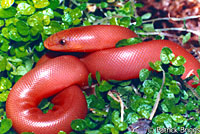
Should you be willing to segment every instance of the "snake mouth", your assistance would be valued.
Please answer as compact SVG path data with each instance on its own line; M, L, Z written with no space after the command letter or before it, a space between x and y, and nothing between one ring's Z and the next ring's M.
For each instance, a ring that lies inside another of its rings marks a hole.
M44 42L44 47L47 49L49 49L49 43L47 38Z

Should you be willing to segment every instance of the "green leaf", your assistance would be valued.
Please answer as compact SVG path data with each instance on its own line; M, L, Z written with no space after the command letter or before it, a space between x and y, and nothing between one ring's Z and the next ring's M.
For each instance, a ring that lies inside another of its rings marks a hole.
M109 20L111 26L112 25L119 25L118 20L117 18L113 17Z
M2 0L1 3L1 7L5 9L11 7L13 5L14 1L15 0Z
M86 3L82 3L79 7L79 9L83 11L87 9L87 4Z
M144 6L142 3L135 3L135 7L136 7L140 8Z
M106 124L104 125L99 129L102 133L109 134L111 133L111 128L115 128L114 127L112 124Z
M8 52L9 48L10 47L8 43L3 43L0 48L2 50L0 51L7 52Z
M9 92L10 91L4 91L6 92L2 92L0 95L0 102L5 102L7 99Z
M110 103L110 107L113 109L120 109L120 103L114 100L111 100Z
M22 75L22 76L26 74L28 71L23 65L19 66L18 66L16 70L13 72L11 72L11 74L16 75Z
M198 76L200 79L200 69L197 69Z
M119 131L115 128L111 128L111 133L114 134L119 134Z
M68 25L71 25L73 22L71 15L67 13L68 14L64 14L62 17L62 21L64 22L67 22Z
M114 125L118 125L121 121L120 120L119 113L120 115L119 111L113 111L112 115L111 116L111 120Z
M33 0L34 6L36 8L42 8L46 7L50 4L48 0Z
M161 58L162 63L167 64L171 63L169 62L172 61L175 56L172 52L170 48L166 47L165 47L163 48L162 48L160 56L160 60Z
M169 85L169 89L172 93L177 94L179 94L180 90L179 86L177 85Z
M58 134L65 134L67 133L63 131L59 131Z
M106 2L101 2L101 8L107 8L108 7L108 3Z
M140 81L144 81L145 80L149 77L150 73L151 72L147 69L142 69L141 71L140 69L139 77Z
M90 119L96 122L101 122L105 120L105 118L100 116L95 116L94 114L90 113L88 115L89 118L92 118Z
M129 26L131 22L131 18L129 17L124 17L120 19L120 21L119 25L124 27L128 27Z
M200 94L200 86L197 86L196 90L198 94L199 96Z
M160 89L160 85L157 81L153 80L145 80L142 85L144 86L142 87L146 87L144 88L149 87L155 88L153 89L156 90Z
M7 61L5 57L2 57L0 54L0 66L1 64L0 68L0 72L5 71L7 63Z
M93 74L89 73L88 78L88 86L91 87L92 83L92 76L91 75Z
M57 9L59 7L60 1L58 0L50 0L50 4L51 5L47 6L53 10Z
M150 87L146 87L145 89L144 87L144 92L146 96L147 94L147 97L153 97L154 95L154 89Z
M172 66L171 65L168 69L168 72L174 75L182 75L185 71L185 67L182 65L178 67Z
M51 20L52 19L54 18L54 13L52 9L50 8L48 8L44 10L43 9L42 14L45 16L43 17L48 16L49 16ZM45 19L44 17L43 20Z
M145 14L141 16L142 20L150 19L152 15L151 13L145 13Z
M71 126L73 130L77 131L81 131L85 129L86 129L87 125L85 120L79 119L75 119L77 120L74 120L71 122Z
M45 49L44 45L41 41L38 45L35 45L35 47L36 51L41 52Z
M5 22L4 24L4 20L0 20L0 28L4 26Z
M0 82L0 92L4 91L10 88L11 88L12 84L10 80L8 78L2 77L1 77Z
M98 89L100 92L104 92L108 91L112 89L113 85L109 84L107 81L103 80L99 86Z
M8 27L3 27L2 30L2 35L7 39L9 39L9 32Z
M99 109L100 110L104 108L105 107L105 103L104 99L101 98L97 98L95 99L91 102L89 107Z
M83 2L88 2L88 0L78 0L76 1Z
M3 134L9 131L10 128L11 130L12 125L12 121L11 120L6 118L6 119L1 120L0 134L1 133Z
M50 35L58 32L62 30L61 26L58 22L54 21L51 21L50 25L48 27L44 27L44 33L48 35Z
M144 90L145 95L147 95L147 97L152 97L156 91L158 91L160 89L160 85L157 81L151 80L145 80L142 85Z
M14 16L15 16L16 12L17 12L15 8L13 7L9 7L11 8L3 9L1 6L0 9L0 18L7 19L5 18L10 18Z
M97 116L101 116L106 117L108 113L104 111L96 109L94 109L92 110L94 115Z
M171 114L171 118L176 122L178 123L182 123L187 119L182 116L183 115L176 114L172 115Z
M156 61L155 63L149 62L150 67L155 70L160 72L161 71L163 70L161 65L162 65L161 61Z
M72 17L73 21L81 17L82 16L82 12L79 8L75 8L69 12L71 17Z
M176 114L185 114L187 111L186 106L183 104L178 104L180 105L175 105L175 110L171 112L173 113Z
M143 24L143 30L147 32L151 32L155 31L153 23L149 23L151 24Z
M183 100L187 100L189 96L187 92L184 90L183 91L183 96L181 97Z
M17 42L22 41L22 38L19 34L17 30L17 28L12 25L9 25L8 28L9 34L9 38Z
M163 103L162 102L161 107L164 112L169 112L169 110L167 106L165 106L167 105Z
M187 103L186 107L188 111L191 111L199 107L197 105L193 100L191 100Z
M141 26L142 24L142 18L141 17L137 17L136 20L136 26Z
M172 65L176 66L180 66L186 63L186 59L182 56L178 56L172 60Z
M39 107L42 111L43 110L49 107L50 103L48 100L49 99L43 99L38 106L38 109Z
M85 134L104 134L98 130L87 130L86 129ZM71 134L71 133L70 132L70 134Z
M189 42L189 40L191 37L191 33L187 33L186 35L182 35L182 43L185 44L188 40Z
M121 86L126 86L130 85L132 81L130 80L126 81L123 81L118 84Z
M137 44L142 42L142 39L137 37L134 38L124 39L123 39L119 41L116 45L116 48L122 47L130 45Z
M32 59L28 59L26 60L25 61L25 67L27 71L30 71L32 69L33 65L34 64Z
M146 104L142 104L138 107L137 111L139 114L140 115L145 118L149 118L151 110L152 110L152 106Z
M101 77L99 72L97 70L96 75L96 79L99 85L101 82Z
M133 8L130 1L126 2L120 9L120 11L124 13L126 15L130 15L128 16L133 15Z
M88 128L91 129L95 129L93 128L97 127L98 124L97 124L93 121L87 116L86 116L85 120Z
M23 36L27 36L30 32L29 26L23 21L18 21L16 24L16 26L18 33L22 35Z
M19 19L17 18L9 18L5 20L5 26L8 26L12 24L13 24L15 27L18 20L19 22Z
M29 3L21 2L23 3L19 3L16 9L17 9L18 12L22 15L31 15L35 12L35 8L31 5L27 4Z
M121 122L117 125L117 129L120 131L125 131L127 129L128 125L126 122Z
M160 114L155 117L154 117L152 122L157 125L162 126L160 125L164 125L164 121L168 120L172 120L169 114L165 113L161 113L163 114Z
M34 26L32 28L31 26L30 32L31 36L37 36L39 34L40 30L40 29Z
M128 113L126 120L126 121L128 124L132 124L137 122L139 118L140 118L142 117L137 114L133 112L129 112L131 113Z
M24 132L21 134L33 134L35 133L29 132Z

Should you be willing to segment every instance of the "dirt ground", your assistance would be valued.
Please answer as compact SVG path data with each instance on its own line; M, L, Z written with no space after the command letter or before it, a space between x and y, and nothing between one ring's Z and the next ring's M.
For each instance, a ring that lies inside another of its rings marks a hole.
M189 19L184 22L185 21L173 21L169 19L170 20L157 21L153 24L155 24L155 28L159 29L162 28L174 28L172 27L181 28L185 28L196 31L200 33L200 4L200 0L137 0L137 2L143 3L145 7L141 8L137 8L139 9L137 11L139 15L149 12L152 13L152 20L153 18L174 17L179 18L193 16L199 16L198 18L193 19ZM183 39L179 38L168 37L168 39L178 43L182 45L185 48L191 53L200 61L200 37L196 36L197 35L192 34L191 38L186 44L182 44L182 40ZM188 32L178 31L167 31L167 33L174 35L176 35L174 37L181 36L179 35L184 35Z

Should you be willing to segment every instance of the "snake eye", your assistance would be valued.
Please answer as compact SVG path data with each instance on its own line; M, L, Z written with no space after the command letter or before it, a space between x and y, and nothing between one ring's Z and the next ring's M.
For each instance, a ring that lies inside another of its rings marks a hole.
M62 39L58 42L62 45L65 45L66 44L66 40Z

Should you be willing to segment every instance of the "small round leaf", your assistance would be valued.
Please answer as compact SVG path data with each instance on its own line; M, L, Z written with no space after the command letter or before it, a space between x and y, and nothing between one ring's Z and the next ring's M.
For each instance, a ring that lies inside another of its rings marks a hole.
M74 120L71 122L71 126L73 130L77 131L81 131L85 129L86 129L87 125L85 120L79 119L75 119L77 120Z
M186 59L182 56L177 56L176 58L172 60L172 65L176 66L180 66L186 63Z
M17 10L21 15L30 15L34 13L35 12L35 8L27 3L20 3L19 5L18 3Z
M5 9L11 7L13 5L14 1L15 0L2 0L1 3L1 7Z
M27 36L30 32L29 26L23 21L22 22L21 20L16 23L17 32L23 36Z

